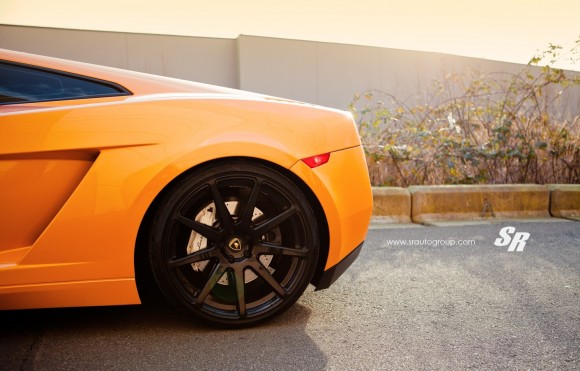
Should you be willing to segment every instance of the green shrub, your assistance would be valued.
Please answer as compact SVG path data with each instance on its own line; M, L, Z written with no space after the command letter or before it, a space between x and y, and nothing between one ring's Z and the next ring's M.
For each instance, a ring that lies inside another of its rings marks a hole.
M497 73L486 74L470 71L460 74L450 74L441 81L434 81L426 96L430 97L426 103L410 105L387 92L375 90L356 95L349 108L355 117L367 156L372 185L402 186L439 184L580 183L580 117L577 106L571 107L562 98L573 89L580 89L580 75L547 66L541 68L535 66L547 57L557 56L560 47L551 45L549 50L540 57L536 57L518 74Z

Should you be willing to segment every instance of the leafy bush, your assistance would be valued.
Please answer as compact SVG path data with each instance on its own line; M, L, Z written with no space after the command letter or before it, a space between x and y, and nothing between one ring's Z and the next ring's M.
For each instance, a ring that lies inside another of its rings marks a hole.
M568 72L548 66L537 67L544 59L557 57L561 47L552 45L543 55L534 58L518 74L500 73L486 74L470 71L460 74L449 74L441 81L434 81L427 94L426 103L410 105L387 92L374 90L356 96L349 107L355 117L367 156L372 185L402 186L438 184L580 183L580 117L577 107L565 101L563 97L580 87L580 74ZM574 51L578 51L579 40Z

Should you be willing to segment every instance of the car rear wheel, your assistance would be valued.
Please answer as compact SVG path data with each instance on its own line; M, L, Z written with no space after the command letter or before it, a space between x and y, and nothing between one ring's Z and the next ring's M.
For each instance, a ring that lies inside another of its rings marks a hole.
M171 188L159 205L151 232L149 254L154 275L161 290L173 303L189 312L218 324L235 326L252 325L278 315L294 303L308 286L316 266L318 255L318 231L314 214L304 195L296 185L281 173L263 165L245 161L237 161L209 167L188 174Z

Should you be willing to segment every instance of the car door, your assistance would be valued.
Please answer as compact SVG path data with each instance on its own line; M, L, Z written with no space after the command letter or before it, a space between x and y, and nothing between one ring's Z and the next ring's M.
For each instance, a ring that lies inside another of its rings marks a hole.
M64 204L91 166L97 155L94 150L85 147L68 135L58 123L64 115L68 115L75 106L123 99L131 93L117 84L60 71L0 59L0 249L0 267L17 264L26 254Z

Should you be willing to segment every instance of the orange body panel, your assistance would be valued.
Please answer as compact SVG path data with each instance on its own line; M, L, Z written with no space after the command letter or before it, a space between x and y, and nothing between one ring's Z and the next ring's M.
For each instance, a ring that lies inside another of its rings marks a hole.
M90 76L120 84L132 92L130 96L5 105L0 107L0 309L66 306L131 304L139 302L135 283L134 258L138 230L149 207L162 190L174 179L190 169L210 161L238 157L258 159L292 171L308 186L323 208L330 231L330 246L325 269L335 265L364 240L370 218L372 202L370 187L360 140L350 113L224 88L0 50L0 59L35 65ZM327 152L331 153L330 162L312 170L299 159Z
M331 234L328 258L324 269L329 269L338 263L355 248L364 241L371 216L372 192L366 188L370 182L362 147L355 147L332 153L330 161L327 165L311 169L302 162L298 162L291 170L297 174L312 189L316 190L316 194L324 209Z

